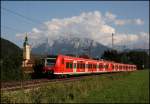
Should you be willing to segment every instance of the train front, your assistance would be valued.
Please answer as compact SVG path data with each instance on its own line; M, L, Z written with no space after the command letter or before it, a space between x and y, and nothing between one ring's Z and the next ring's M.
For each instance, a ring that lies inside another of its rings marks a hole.
M54 73L56 61L56 57L48 57L43 59L44 63L43 72L44 73L49 75Z

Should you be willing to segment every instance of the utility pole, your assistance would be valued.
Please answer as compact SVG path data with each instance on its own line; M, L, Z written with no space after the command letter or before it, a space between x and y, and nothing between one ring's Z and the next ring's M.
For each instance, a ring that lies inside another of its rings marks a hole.
M80 43L79 44L79 39L75 39L75 43L76 53L76 58L78 56L78 52Z
M93 44L93 40L92 40L89 47L89 58L91 55L91 49Z
M113 36L115 35L112 33L112 50L114 47L113 48L114 41Z

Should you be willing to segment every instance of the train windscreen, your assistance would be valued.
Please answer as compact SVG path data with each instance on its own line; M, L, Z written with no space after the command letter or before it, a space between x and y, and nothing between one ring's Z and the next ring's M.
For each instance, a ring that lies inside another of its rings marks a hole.
M47 58L46 61L46 66L51 66L55 65L56 61L56 58Z

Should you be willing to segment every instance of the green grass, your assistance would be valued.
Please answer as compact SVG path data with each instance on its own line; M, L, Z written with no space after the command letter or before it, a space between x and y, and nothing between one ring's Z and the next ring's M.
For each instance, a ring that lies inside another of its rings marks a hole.
M149 103L149 70L139 70L141 71L130 72L132 73L127 73L107 74L99 75L98 77L94 77L94 76L90 78L84 79L77 81L66 83L61 82L57 83L50 83L38 89L33 89L27 92L22 90L14 92L2 92L1 97L1 102L14 103L65 103Z

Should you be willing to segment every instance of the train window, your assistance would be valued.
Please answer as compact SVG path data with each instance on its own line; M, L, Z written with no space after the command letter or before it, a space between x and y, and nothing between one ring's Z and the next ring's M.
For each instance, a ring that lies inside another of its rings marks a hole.
M90 67L90 66L91 65L87 64L89 70Z
M99 68L99 65L97 63L96 68Z
M94 64L94 68L96 69L96 64Z
M114 65L112 65L112 69L114 69Z
M101 68L103 68L103 65L101 64L98 66Z
M93 66L91 63L91 70Z
M106 68L106 65L102 66L105 68Z
M80 68L80 63L78 63L77 67Z
M88 68L90 69L90 64L88 64Z
M85 68L88 68L88 64L85 64Z
M98 63L97 67L100 68L100 65Z
M80 67L82 70L82 63L80 63Z
M70 64L70 68L72 69L73 68L73 64L71 62Z
M56 58L46 58L46 65L49 66L55 65L56 61Z
M82 67L84 70L85 66L84 63L82 63Z
M74 63L74 68L78 67L76 65L78 64Z
M96 68L95 67L94 63L92 68Z
M79 63L77 63L77 68L79 68Z
M108 68L108 65L106 65L106 68Z
M107 69L108 68L108 64L107 63L104 67Z
M69 68L69 62L66 63L66 68Z
M89 68L91 69L91 64L89 64Z
M85 68L85 64L83 62L83 68Z
M81 67L81 63L79 63L79 67L81 70L82 65Z

